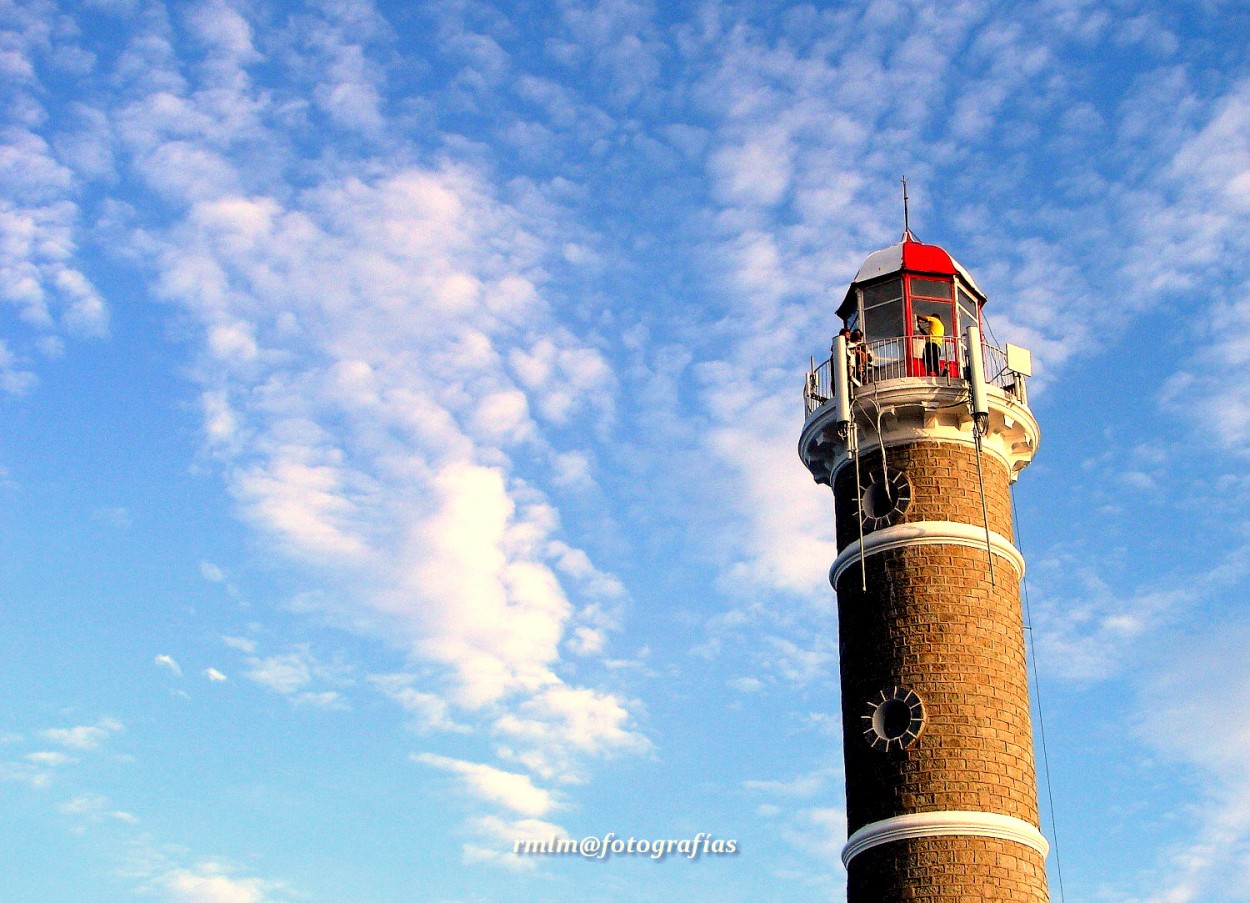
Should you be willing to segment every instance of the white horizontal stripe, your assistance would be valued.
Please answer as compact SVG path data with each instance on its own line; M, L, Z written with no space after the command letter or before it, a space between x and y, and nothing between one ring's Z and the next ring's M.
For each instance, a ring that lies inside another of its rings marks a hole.
M925 521L896 525L877 530L865 536L863 542L864 554L868 555L907 546L938 544L951 544L986 549L986 532L984 527L949 521ZM1010 541L992 530L989 535L990 548L1009 562L1022 579L1025 569L1024 558ZM830 570L830 581L835 589L842 572L859 560L860 544L858 540L848 545L836 558Z
M1019 843L1035 850L1045 857L1049 849L1048 842L1035 826L1018 818L1001 814L975 811L940 811L902 815L865 825L849 837L842 853L843 866L848 865L853 857L871 848L896 840L935 836L974 836L995 838Z

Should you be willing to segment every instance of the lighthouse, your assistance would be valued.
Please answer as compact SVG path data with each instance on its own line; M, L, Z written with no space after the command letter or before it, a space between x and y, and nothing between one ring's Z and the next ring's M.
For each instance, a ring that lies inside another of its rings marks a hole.
M1010 488L1037 450L1041 434L1026 397L1031 355L1019 346L993 347L981 335L985 296L969 272L940 247L916 241L908 229L899 243L868 256L836 311L847 331L835 338L830 359L808 372L799 453L816 482L833 488L837 555L829 574L838 602L842 723L848 839L841 856L848 873L848 903L1000 901L1048 902L1045 867L1048 844L1040 831L1020 589L1026 563L1014 542Z

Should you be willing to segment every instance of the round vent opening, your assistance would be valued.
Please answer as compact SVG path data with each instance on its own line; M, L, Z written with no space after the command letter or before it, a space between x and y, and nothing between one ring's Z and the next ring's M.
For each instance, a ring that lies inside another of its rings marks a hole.
M922 700L913 690L897 686L887 690L881 690L877 698L868 701L862 719L865 723L864 736L872 747L880 750L901 749L909 747L921 736L925 723L925 712Z
M897 523L909 507L912 499L912 486L906 474L900 470L892 470L887 477L880 470L874 470L869 474L866 482L861 489L860 501L863 525L866 530L876 529Z

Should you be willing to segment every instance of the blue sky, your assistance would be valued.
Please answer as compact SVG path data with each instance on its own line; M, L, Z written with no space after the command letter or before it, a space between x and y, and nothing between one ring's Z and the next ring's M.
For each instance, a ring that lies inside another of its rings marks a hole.
M842 894L844 822L836 672L832 501L797 461L803 368L836 328L833 311L862 259L900 234L899 176L909 176L915 233L950 250L986 290L994 338L1031 347L1043 448L1016 488L1054 791L1059 854L1067 900L1125 903L1250 900L1250 661L1247 374L1250 324L1250 10L1235 2L854 3L837 5L600 3L504 4L35 1L0 4L3 121L0 214L0 897L15 901L814 900ZM735 857L594 862L513 857L515 839L552 834L736 838Z

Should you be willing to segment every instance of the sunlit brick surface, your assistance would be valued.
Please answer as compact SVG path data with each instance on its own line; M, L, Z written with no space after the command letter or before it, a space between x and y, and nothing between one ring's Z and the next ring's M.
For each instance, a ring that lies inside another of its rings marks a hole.
M1041 855L1033 850L1012 842L991 838L969 837L932 837L897 841L867 850L851 861L848 878L848 900L858 903L893 903L898 900L913 903L1043 903L1048 901L1044 865Z
M913 502L897 523L910 523L922 521L952 521L980 526L984 524L977 480L975 451L970 446L934 442L887 448L887 466L890 471L903 470L913 486ZM989 528L1009 539L1013 539L1009 483L1006 468L998 458L985 453L981 458ZM838 551L858 539L854 466L844 466L837 475L834 482L837 535ZM861 478L866 485L872 471L881 472L881 454L874 448L864 448L860 463Z

